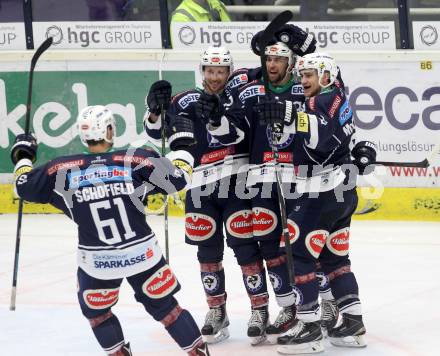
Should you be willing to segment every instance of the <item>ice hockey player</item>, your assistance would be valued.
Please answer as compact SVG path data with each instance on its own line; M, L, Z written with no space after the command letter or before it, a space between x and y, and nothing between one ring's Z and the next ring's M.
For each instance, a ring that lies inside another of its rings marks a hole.
M84 108L78 116L77 123L80 138L90 152L56 158L37 168L32 168L37 154L37 143L32 135L19 134L11 150L11 157L15 167L15 188L18 195L26 201L52 204L78 225L78 299L83 314L88 320L98 342L108 355L118 356L131 355L130 344L125 342L123 332L118 319L112 312L112 307L118 302L120 285L125 277L132 288L136 299L154 319L162 323L170 335L184 351L191 355L209 355L209 351L191 314L180 306L173 295L181 288L178 280L164 259L156 238L146 222L143 202L146 196L155 192L173 193L182 189L188 184L193 160L192 156L185 150L172 152L168 158L160 157L155 151L140 148L113 150L113 142L116 134L114 118L110 110L103 106L97 105Z
M191 151L195 159L193 176L190 189L186 193L185 209L186 243L198 246L197 256L200 266L201 278L209 308L205 321L201 331L205 341L212 343L222 341L229 336L228 328L229 322L226 310L226 300L225 273L222 263L223 259L225 234L227 245L232 248L243 273L244 284L250 299L252 312L248 327L248 334L252 344L261 343L259 309L267 310L267 286L264 267L257 243L252 238L252 213L249 200L237 197L235 192L242 175L237 175L240 167L248 165L248 152L247 141L225 147L211 137L206 128L207 119L201 118L196 114L196 103L201 95L213 95L220 103L228 103L230 99L224 90L227 79L233 69L233 61L229 51L223 47L209 47L201 56L200 69L203 80L203 89L197 88L174 95L170 108L166 114L166 121L180 122L183 128L187 122L195 126L195 145L191 146ZM153 85L147 98L148 109L145 118L145 126L151 141L160 144L160 109L154 97L164 91L163 86L158 83ZM167 137L171 150L179 149L174 141L176 137L192 139L191 135L182 131L176 132L171 126ZM242 171L245 179L247 171ZM212 119L218 114L212 113Z
M297 196L288 210L288 218L294 225L297 232L292 248L298 293L301 297L297 313L298 323L283 336L278 338L278 352L285 354L296 354L323 352L322 334L319 321L318 306L319 285L316 276L316 264L318 257L322 270L329 278L331 289L342 317L342 323L327 331L330 342L337 346L362 347L366 346L364 339L365 329L362 318L358 287L355 276L351 270L348 252L351 217L357 205L357 196L355 188L358 169L351 164L350 145L355 129L351 109L343 89L334 85L339 71L333 58L326 53L314 53L306 55L298 60L297 67L306 98L305 111L296 112L287 101L282 101L275 97L261 102L257 106L258 118L269 125L279 125L284 134L290 133L295 135L295 144L293 153L293 164L298 167L295 187Z

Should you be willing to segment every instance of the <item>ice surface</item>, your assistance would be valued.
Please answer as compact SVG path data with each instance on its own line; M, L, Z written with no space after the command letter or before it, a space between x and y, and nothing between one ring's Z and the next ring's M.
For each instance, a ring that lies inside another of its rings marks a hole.
M352 268L358 279L366 327L368 348L355 350L336 348L327 343L324 355L334 356L338 355L375 356L391 355L420 356L438 355L438 340L440 333L440 223L407 222L355 221L352 226L351 249ZM76 298L76 226L62 215L25 215L23 221L16 311L9 310L16 227L16 215L0 215L0 355L32 356L72 355L85 356L104 355L94 337L87 321L81 314ZM230 249L226 248L224 265L226 270L231 339L210 348L212 356L277 355L275 346L250 347L246 334L247 324L250 313L249 302L242 284L241 273ZM113 309L122 323L126 339L131 342L134 355L184 355L169 337L161 325L148 316L141 305L135 302L128 284L124 282L119 303ZM170 245L171 265L182 285L182 290L177 295L180 304L192 312L200 326L203 322L207 308L199 276L195 247L184 244L183 218L170 218ZM163 244L163 217L153 216L147 219ZM275 319L278 309L271 293L271 317Z

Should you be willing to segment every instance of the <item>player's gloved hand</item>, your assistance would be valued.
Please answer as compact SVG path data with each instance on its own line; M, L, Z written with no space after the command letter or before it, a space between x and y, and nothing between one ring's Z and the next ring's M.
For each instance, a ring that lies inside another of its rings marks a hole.
M352 149L351 153L354 159L354 163L358 168L361 175L367 174L371 173L374 169L374 164L376 161L376 146L373 142L367 141L360 141Z
M192 119L185 115L175 115L170 118L169 123L167 126L167 134L169 146L172 151L187 149L196 143L194 132L194 123Z
M302 56L314 52L316 48L316 40L312 33L308 33L299 27L291 24L285 24L280 30L275 33L276 40L285 43L296 55Z
M218 94L210 94L203 92L200 96L195 106L196 116L204 122L209 124L213 127L217 127L220 126L221 118L224 114L225 110L220 98Z
M282 129L285 125L290 126L295 120L297 115L295 105L290 101L281 101L278 97L274 96L265 96L255 105L254 109L256 113L258 121L261 125L276 125Z
M28 159L34 163L37 157L37 141L33 134L29 133L30 134L21 134L17 135L14 144L11 149L11 160L14 165L20 160L24 158Z
M265 30L263 30L258 32L252 37L251 42L251 48L255 55L259 56L261 55L261 49L259 43L264 31ZM278 38L274 37L265 45L271 45L276 43Z
M163 106L164 109L167 110L169 106L171 98L171 93L172 89L171 85L168 81L164 80L155 81L151 86L147 96L145 102L146 107L148 108L150 112L156 115L161 115L161 107Z

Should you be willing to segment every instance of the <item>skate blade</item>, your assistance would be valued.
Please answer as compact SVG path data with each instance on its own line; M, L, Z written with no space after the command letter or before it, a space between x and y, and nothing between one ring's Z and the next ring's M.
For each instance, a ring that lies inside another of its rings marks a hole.
M218 331L216 334L212 335L202 335L203 340L207 343L210 344L215 344L227 339L230 335L227 327Z
M349 336L341 338L339 338L329 337L329 340L332 345L339 347L343 347L360 348L366 347L367 345L364 338L364 335L359 335L355 336Z
M267 340L266 338L266 343L272 345L278 344L277 343L277 339L283 334L266 334Z
M263 335L254 337L250 337L250 340L251 346L257 346L265 344L267 340L267 338L266 334Z
M277 351L279 354L288 355L298 355L307 354L320 353L324 351L324 348L322 340L316 340L318 341L307 342L309 343L298 344L284 345L280 345L277 347Z

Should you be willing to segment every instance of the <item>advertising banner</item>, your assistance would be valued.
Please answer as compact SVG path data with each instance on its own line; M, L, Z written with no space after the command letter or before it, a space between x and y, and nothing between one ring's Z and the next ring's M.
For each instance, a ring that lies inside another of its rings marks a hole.
M39 143L37 164L43 163L58 156L72 154L84 151L84 147L79 140L75 126L78 112L85 106L101 104L107 106L115 115L117 127L116 148L137 144L142 145L146 143L143 125L143 117L145 110L144 102L147 90L153 82L159 79L158 71L60 71L42 72L34 73L34 83L32 103L31 129L37 137ZM10 161L10 149L16 135L23 132L26 110L27 82L28 76L26 72L0 72L0 173L8 173L12 172L13 167ZM194 86L194 73L183 71L163 71L163 78L173 82L173 91L177 92Z
M377 144L377 159L383 161L421 161L430 156L433 149L440 141L440 61L432 61L431 65L422 67L420 61L408 59L396 61L345 60L341 57L338 61L357 125L357 140L370 140ZM78 152L82 147L74 129L75 118L79 110L86 105L99 104L107 105L116 115L118 128L116 146L123 147L131 143L144 140L142 121L144 110L144 98L151 83L158 79L157 61L145 60L142 65L146 70L136 69L136 62L122 61L107 65L93 61L79 61L74 63L59 62L56 70L35 72L32 118L32 126L39 140L39 164L57 155ZM0 173L9 173L13 170L9 160L9 150L16 135L21 132L24 124L27 83L27 72L0 71ZM440 187L440 155L436 155L434 164L428 168L391 167L378 171L366 185L380 183L385 186L398 187ZM171 54L162 64L165 78L173 84L173 93L194 87L201 80L198 68L198 54L192 53L184 60ZM235 61L235 68L258 66L256 57L249 55L250 61ZM132 71L123 71L119 68L132 68Z
M0 23L0 50L22 50L26 49L26 40L24 23Z
M422 21L414 21L412 22L414 41L414 48L417 50L440 50L440 42L439 38L440 30L440 21L434 21L430 22Z
M34 43L42 43L47 37L54 37L53 49L79 49L83 48L96 49L143 49L150 48L157 49L162 47L160 21L111 21L91 22L33 22L33 27Z
M357 22L345 21L343 22L295 22L295 24L305 30L314 34L317 41L317 49L322 50L396 50L396 45L394 23L390 21L384 22ZM250 48L251 40L254 34L262 30L267 26L267 22L186 22L184 23L172 23L172 38L173 48L180 49L195 50L212 45L217 46L226 46L230 49L245 49Z

